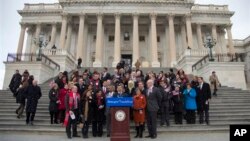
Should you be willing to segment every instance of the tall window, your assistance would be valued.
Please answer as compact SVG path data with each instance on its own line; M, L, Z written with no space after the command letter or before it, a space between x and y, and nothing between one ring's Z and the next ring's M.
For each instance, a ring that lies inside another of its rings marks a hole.
M139 41L141 42L145 42L145 36L139 36Z
M125 32L124 35L124 41L129 41L130 39L129 33L127 32Z
M109 42L113 42L114 41L114 37L115 36L111 35L109 37Z
M157 42L160 42L160 36L157 36Z

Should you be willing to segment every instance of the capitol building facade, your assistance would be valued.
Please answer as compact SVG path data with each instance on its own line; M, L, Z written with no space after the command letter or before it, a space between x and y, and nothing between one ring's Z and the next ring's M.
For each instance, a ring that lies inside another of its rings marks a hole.
M230 17L235 13L228 10L228 6L202 5L194 4L193 0L59 0L58 4L25 4L24 9L18 11L22 18L20 23L22 29L20 37L22 41L26 29L28 35L25 53L35 53L38 49L32 40L41 36L50 43L44 49L44 53L54 45L59 49L64 50L76 59L80 57L83 61L83 66L92 67L113 67L122 59L127 59L132 65L139 59L143 65L151 67L170 67L175 65L177 60L188 47L195 50L206 51L203 44L206 35L210 34L213 38L217 40L217 44L214 48L215 53L235 53L232 37ZM22 52L24 45L20 43L18 47L18 52ZM224 40L227 32L228 40Z
M143 68L167 68L171 67L182 68L188 73L195 73L192 66L209 53L209 49L204 47L204 43L209 37L216 42L211 51L214 54L229 54L242 53L246 52L246 46L249 46L248 39L235 42L231 33L232 23L230 19L235 13L229 10L227 5L204 5L196 4L194 0L59 0L59 3L49 4L40 3L38 4L25 4L23 9L17 11L21 16L20 26L21 30L17 50L17 54L36 54L40 52L51 60L60 65L60 71L74 69L78 58L82 59L82 67L115 67L119 61L123 60L128 64L134 67L135 62L140 61ZM47 67L40 66L41 70L38 77L44 76L41 74L56 73ZM242 79L246 79L246 63L242 62L237 62L238 68L243 68ZM197 75L201 75L210 74L212 70L217 69L210 66L209 70L196 70ZM15 63L6 61L6 69L15 70ZM6 73L5 81L12 75ZM42 78L41 82L49 78ZM24 56L23 60L30 58ZM36 67L29 64L23 66L29 66ZM26 47L24 44L26 35ZM230 75L222 72L220 74ZM36 69L29 68L31 71Z

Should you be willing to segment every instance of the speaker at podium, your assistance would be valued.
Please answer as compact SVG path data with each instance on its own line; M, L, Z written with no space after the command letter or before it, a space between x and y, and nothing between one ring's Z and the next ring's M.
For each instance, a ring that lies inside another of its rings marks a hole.
M111 132L110 141L130 141L130 119L129 110L133 105L133 98L131 97L124 97L122 98L108 98L106 99L106 103L107 107L110 107L111 117Z

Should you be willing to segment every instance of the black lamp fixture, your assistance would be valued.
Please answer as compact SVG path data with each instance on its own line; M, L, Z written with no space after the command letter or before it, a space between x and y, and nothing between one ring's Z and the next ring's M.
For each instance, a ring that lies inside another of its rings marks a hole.
M210 34L208 34L207 33L206 38L203 44L205 48L209 48L209 57L210 55L209 61L214 61L213 54L212 53L212 49L216 44L216 39L213 38L213 36L212 38Z
M41 60L42 48L42 47L46 47L48 45L48 41L44 39L44 34L41 33L38 38L34 38L34 40L33 40L35 45L39 47L38 52L37 61L40 61Z

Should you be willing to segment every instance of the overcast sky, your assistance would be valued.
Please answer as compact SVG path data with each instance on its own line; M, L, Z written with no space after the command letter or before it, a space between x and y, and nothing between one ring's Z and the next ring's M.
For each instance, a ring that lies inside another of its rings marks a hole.
M0 59L0 89L2 88L2 84L3 82L5 69L4 64L1 62L6 61L7 55L9 53L15 53L17 48L18 41L20 32L20 29L19 22L21 18L17 12L17 10L22 9L23 9L24 5L24 3L54 3L59 1L57 0L0 0L0 54L1 52ZM210 4L229 5L229 10L234 11L235 11L235 15L231 18L233 25L232 30L233 38L236 39L243 39L250 35L250 15L249 0L196 0L195 3L202 4Z

